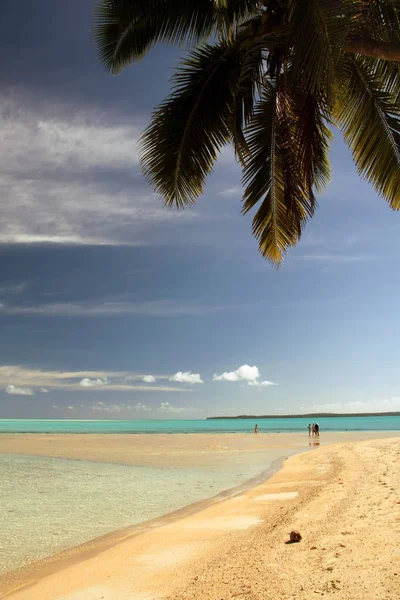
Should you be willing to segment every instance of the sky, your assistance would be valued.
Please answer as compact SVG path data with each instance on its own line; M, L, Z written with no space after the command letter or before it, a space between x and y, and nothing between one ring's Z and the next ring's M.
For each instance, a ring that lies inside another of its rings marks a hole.
M301 241L277 270L261 257L251 233L251 215L241 216L240 170L229 147L224 150L197 206L179 212L167 209L144 179L138 163L138 140L153 110L168 94L170 79L185 50L160 46L116 78L106 73L98 59L91 32L94 0L2 2L0 25L0 418L146 419L169 418L204 418L217 415L302 413L315 411L348 412L400 410L399 297L400 218L357 174L347 147L336 132L331 154L333 177L329 188L320 196L318 213L307 226Z

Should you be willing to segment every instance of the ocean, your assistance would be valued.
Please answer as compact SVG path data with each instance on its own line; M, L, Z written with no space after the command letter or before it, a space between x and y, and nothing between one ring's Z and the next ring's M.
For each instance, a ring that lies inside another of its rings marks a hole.
M310 418L278 418L269 419L246 419L184 420L49 420L23 419L0 419L0 433L144 433L235 433L252 431L257 421L260 433L285 432L297 432L306 431ZM351 416L339 417L323 417L317 419L322 431L400 431L400 415L396 416L378 416L356 417Z

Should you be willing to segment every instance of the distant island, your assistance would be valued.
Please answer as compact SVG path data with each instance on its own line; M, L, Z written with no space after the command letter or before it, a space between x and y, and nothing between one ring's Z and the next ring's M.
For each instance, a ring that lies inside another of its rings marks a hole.
M395 411L393 412L385 412L363 413L313 413L299 414L277 415L249 415L227 416L223 416L207 417L207 420L224 419L275 419L280 418L284 419L297 418L313 418L350 417L357 417L400 416L400 411Z

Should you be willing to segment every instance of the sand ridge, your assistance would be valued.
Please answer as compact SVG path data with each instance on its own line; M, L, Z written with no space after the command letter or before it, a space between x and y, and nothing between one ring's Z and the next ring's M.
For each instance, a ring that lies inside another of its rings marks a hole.
M398 466L400 455L400 438L395 438L327 446L289 458L282 469L267 482L236 497L210 506L197 513L127 539L85 560L79 560L54 573L40 579L10 595L13 600L126 600L188 600L192 599L229 600L235 598L246 600L308 600L313 597L332 596L339 600L393 600L400 597L400 470ZM298 544L285 544L291 529L299 529L304 539Z

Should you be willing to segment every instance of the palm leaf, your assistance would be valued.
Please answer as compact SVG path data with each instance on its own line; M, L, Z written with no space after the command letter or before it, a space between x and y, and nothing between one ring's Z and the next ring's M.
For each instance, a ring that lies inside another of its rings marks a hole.
M348 77L346 81L342 81L336 109L337 120L352 151L353 156L359 172L363 177L373 184L378 193L385 198L393 209L400 210L400 106L391 92L383 86L379 73L371 67L371 61L356 56L349 59Z
M245 19L253 15L255 11L259 10L259 4L258 0L214 0L216 12L216 21L218 34L220 40L232 40L236 32L237 26Z
M299 239L306 220L313 215L315 208L313 188L317 182L320 186L326 183L329 176L327 153L329 133L323 121L320 108L315 100L311 101L307 93L300 89L296 90L266 82L261 99L256 106L253 118L249 124L247 141L250 153L250 158L244 170L243 183L246 187L244 195L244 205L243 212L246 213L261 202L253 220L253 232L259 241L259 248L262 254L273 262L279 264L288 248L296 244Z
M360 21L361 29L364 35L368 35L372 39L376 39L381 41L394 42L400 40L400 4L399 0L374 0L373 2L363 3L363 12Z
M101 0L96 8L94 33L101 61L108 70L118 74L127 64L139 59L157 43L185 44L192 45L204 41L219 29L224 36L236 24L257 8L256 0L186 0Z
M229 140L230 135L228 124L241 67L242 59L241 49L225 42L214 46L206 45L191 53L174 78L174 90L171 96L154 112L151 123L143 135L141 146L141 161L146 177L161 194L166 204L180 207L194 202L202 192L205 178L211 171L219 151Z
M243 57L239 78L234 100L232 114L229 123L230 132L236 155L244 166L249 153L244 132L253 115L255 103L259 100L262 90L263 80L269 75L271 48L276 48L282 52L287 40L283 28L279 28L271 21L266 22L261 13L242 23L237 32L234 43L239 45L242 51Z
M334 96L335 74L335 63L343 45L347 31L351 23L351 17L354 11L354 3L341 0L287 0L288 12L287 19L292 33L291 38L291 44L293 49L292 62L294 75L297 82L303 86L313 95L324 91L328 100L332 101Z
M296 116L294 126L294 141L298 163L298 168L304 177L306 188L311 196L314 188L320 194L330 181L331 173L328 155L330 142L332 138L331 132L327 125L329 114L326 100L322 94L315 96L301 88L293 88L292 92L294 99L294 110Z
M400 63L392 61L387 61L368 57L364 57L364 61L371 73L375 75L377 82L379 82L380 89L387 92L392 96L394 104L400 104Z
M243 52L243 58L237 84L232 107L232 113L228 123L236 155L244 166L249 152L244 134L244 130L252 117L255 103L259 97L264 73L265 43L264 36L260 36L260 28L262 24L261 15L244 23L241 29L236 36L236 43L239 44Z
M141 58L155 44L161 42L180 44L186 41L194 44L210 35L215 28L216 18L216 12L213 0L160 0L101 0L95 12L95 24L94 33L101 61L108 70L117 73L130 63Z

